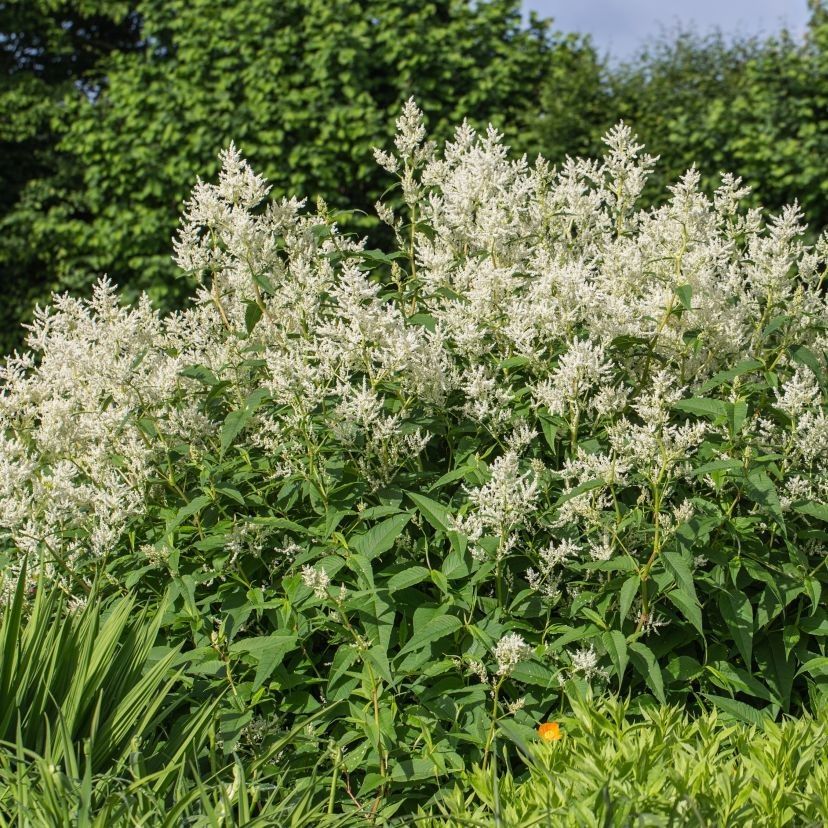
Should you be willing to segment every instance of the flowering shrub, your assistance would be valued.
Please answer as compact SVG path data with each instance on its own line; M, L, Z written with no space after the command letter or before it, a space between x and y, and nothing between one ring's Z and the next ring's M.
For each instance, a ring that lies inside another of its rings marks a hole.
M503 716L526 739L556 709L564 682L588 683L676 701L710 703L741 719L791 710L826 692L825 604L828 479L826 238L808 247L796 206L771 219L739 205L746 192L731 175L709 199L691 169L657 210L638 210L635 203L654 164L622 124L607 134L603 160L567 160L558 168L511 158L493 128L479 136L465 123L440 153L427 139L421 114L411 100L401 114L394 150L376 152L377 161L400 182L396 196L376 207L398 242L389 253L342 234L324 202L312 214L294 199L264 205L268 187L230 147L217 184L197 184L174 245L177 262L201 284L190 309L161 319L145 302L126 310L105 280L88 301L59 297L32 325L27 353L10 357L3 373L0 514L11 572L28 553L71 591L86 590L94 577L154 595L172 592L167 636L189 642L193 688L230 687L222 728L227 750L293 724L295 717L332 705L308 740L323 740L354 807L387 814L402 806L398 786L488 759L497 748ZM295 753L298 765L318 759L318 749Z

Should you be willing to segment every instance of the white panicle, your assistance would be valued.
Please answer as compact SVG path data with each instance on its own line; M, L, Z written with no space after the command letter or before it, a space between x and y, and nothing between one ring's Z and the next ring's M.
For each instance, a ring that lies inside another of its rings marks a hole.
M119 552L152 504L177 509L185 504L170 482L171 446L188 446L185 464L214 449L227 411L205 401L208 388L218 388L235 407L266 391L264 401L236 438L240 448L268 458L270 476L297 482L323 499L352 475L369 494L443 459L470 469L452 505L459 515L450 524L470 537L475 559L520 557L530 583L551 601L567 593L570 568L628 553L647 557L642 532L619 530L619 512L636 508L666 540L692 517L693 502L726 483L717 472L693 478L690 465L708 439L726 436L723 420L683 413L682 400L717 393L720 372L765 359L779 381L766 411L740 411L740 376L728 390L734 428L762 455L780 457L772 471L782 509L791 511L800 500L828 504L828 420L820 377L826 374L828 307L823 282L828 239L809 246L798 207L769 220L741 204L748 191L730 175L710 199L693 169L672 186L662 206L644 211L637 202L654 164L624 124L610 130L601 160L566 159L559 167L512 157L495 128L479 132L464 122L440 152L428 139L422 112L412 99L404 105L393 147L375 152L381 167L399 178L403 203L379 203L378 213L395 235L396 247L383 258L364 240L340 232L322 201L313 213L298 199L267 200L268 186L232 144L223 154L218 183L196 183L174 244L176 262L200 284L191 307L162 319L144 298L126 309L106 279L84 300L61 296L34 317L25 353L11 356L0 370L0 528L11 546L12 571L27 552L43 556L49 573L61 578ZM320 595L324 573L314 571L312 590ZM149 547L167 548L152 534Z
M531 657L533 651L520 634L512 633L502 636L494 648L494 657L497 663L497 674L503 676L510 674L519 663Z
M301 571L302 580L304 585L313 591L314 595L320 599L326 598L328 594L328 588L330 584L330 578L325 571L318 567L304 565Z

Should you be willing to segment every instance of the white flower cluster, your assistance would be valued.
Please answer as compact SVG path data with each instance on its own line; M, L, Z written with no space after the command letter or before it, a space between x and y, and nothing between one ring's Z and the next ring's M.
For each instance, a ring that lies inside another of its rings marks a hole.
M142 511L147 484L165 452L165 441L152 438L163 431L170 438L183 437L198 443L201 435L209 434L213 426L183 392L194 383L179 374L191 361L192 349L186 341L187 321L183 316L162 321L144 298L130 310L120 307L113 285L101 280L88 302L58 295L50 309L38 310L27 341L30 351L9 357L0 371L0 524L21 552L46 553L48 569L66 570L84 549L99 557L111 554L130 518Z
M533 651L520 634L510 633L501 637L495 646L493 654L498 666L497 674L502 676L509 675L519 663L531 657Z
M570 655L571 661L571 672L574 674L580 674L589 679L599 676L606 677L606 673L598 666L599 662L599 657L593 645L579 649Z
M260 206L269 189L232 146L223 154L218 184L197 183L174 245L177 263L201 282L192 307L162 320L144 299L125 309L105 280L88 301L57 297L52 308L37 313L25 353L11 356L0 372L0 525L19 551L46 554L56 571L70 569L81 554L101 558L114 553L131 520L142 517L149 491L167 478L171 444L209 445L218 431L189 368L202 365L239 402L264 385L270 394L238 439L272 459L278 477L299 476L323 496L334 481L325 459L334 451L376 491L404 467L414 468L437 441L426 425L435 417L479 430L491 476L467 490L468 504L455 525L476 542L493 535L500 556L521 546L522 533L533 530L547 471L532 450L539 438L526 422L553 422L566 455L549 475L563 481L564 493L551 524L585 540L576 547L543 546L538 578L554 593L561 563L577 556L603 562L616 551L614 499L622 486L637 486L642 504L658 505L673 529L688 515L678 484L713 425L676 415L676 401L695 394L718 372L763 356L769 329L781 338L771 364L781 380L775 402L780 417L748 417L741 431L780 460L782 507L803 498L828 503L828 428L824 394L811 367L793 362L787 349L804 346L825 373L828 313L823 281L828 242L806 245L801 217L794 206L766 223L760 212L739 207L746 190L727 175L712 199L700 191L698 172L690 171L670 191L670 200L654 210L639 210L635 203L654 164L622 124L608 133L603 160L568 159L558 168L511 157L494 128L479 135L465 122L441 153L427 139L422 115L412 100L404 106L394 150L375 153L381 166L400 177L406 220L387 204L378 207L399 243L388 263L394 288L372 275L367 244L340 233L322 202L312 214L293 198ZM580 441L584 428L604 441Z
M456 519L456 528L464 533L472 540L476 541L488 531L500 539L499 556L514 544L516 531L528 521L533 512L538 494L538 486L533 470L521 471L518 452L510 449L496 459L490 467L490 480L479 488L468 490L468 495L472 510L468 517Z
M326 572L317 566L306 565L302 567L301 575L302 581L305 586L312 590L315 596L319 599L323 599L327 597L330 583L330 578Z

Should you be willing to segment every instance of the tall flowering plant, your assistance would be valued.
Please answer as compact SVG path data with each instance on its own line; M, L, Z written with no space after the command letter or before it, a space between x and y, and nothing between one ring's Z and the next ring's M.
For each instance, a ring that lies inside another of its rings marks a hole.
M499 738L526 739L557 705L566 682L706 705L747 720L800 707L826 692L826 559L828 492L826 237L810 245L796 205L771 218L741 205L747 190L730 175L709 198L690 169L655 210L635 206L654 163L623 124L608 133L604 158L551 164L512 158L495 130L480 134L464 123L440 150L428 141L422 115L411 100L403 107L394 146L375 155L398 186L375 208L396 242L385 252L341 233L327 204L311 212L295 200L267 203L267 185L231 146L217 183L196 185L175 241L175 260L198 285L190 308L161 319L145 301L126 309L105 280L89 301L59 297L36 317L25 353L7 358L0 398L0 514L7 571L16 572L24 555L39 557L48 575L80 595L96 577L151 594L172 593L168 636L190 640L193 686L228 684L231 709L222 721L228 750L327 704L340 705L307 739L324 742L353 802L375 813L394 806L400 786L494 755Z

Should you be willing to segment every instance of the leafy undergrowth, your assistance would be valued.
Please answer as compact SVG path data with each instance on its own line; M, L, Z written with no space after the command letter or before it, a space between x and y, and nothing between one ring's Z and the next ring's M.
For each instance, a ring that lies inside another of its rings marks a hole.
M773 723L769 718L754 726L731 721L715 710L690 718L679 708L644 704L641 708L615 698L587 699L570 696L568 712L546 730L547 736L520 742L520 762L511 764L508 751L497 751L505 764L472 768L447 781L431 806L407 817L386 818L333 813L335 779L325 772L297 782L280 768L279 757L298 733L285 737L264 761L236 755L231 765L223 765L202 715L200 729L190 729L186 762L179 756L150 774L136 742L134 752L117 756L105 771L91 772L88 740L58 757L48 748L44 755L24 748L23 739L0 743L0 825L120 827L146 825L176 828L187 826L290 826L294 828L354 828L367 825L432 828L531 828L535 826L677 826L750 826L772 828L784 826L823 826L828 820L828 709L813 716Z
M476 768L466 777L467 785L459 786L446 805L450 818L427 824L447 828L473 825L524 828L535 826L805 826L821 826L828 823L828 710L816 716L775 723L768 719L755 726L729 722L716 711L690 718L677 707L651 707L632 717L628 705L611 698L594 703L574 702L570 714L560 721L560 740L526 746L525 756L530 769L527 779Z

